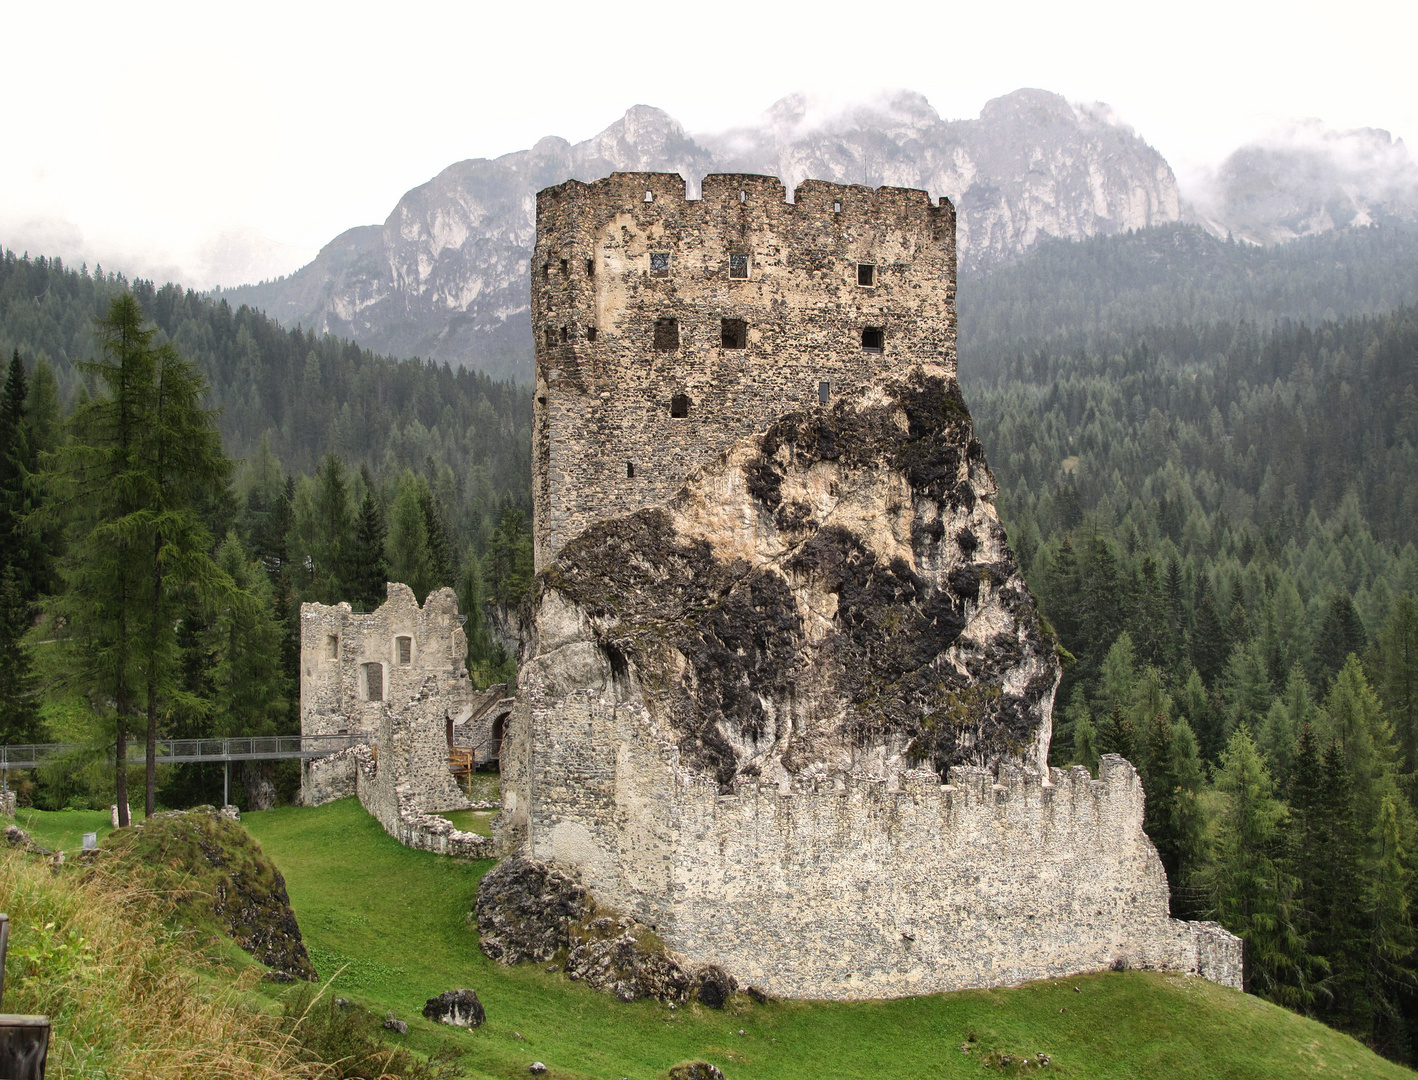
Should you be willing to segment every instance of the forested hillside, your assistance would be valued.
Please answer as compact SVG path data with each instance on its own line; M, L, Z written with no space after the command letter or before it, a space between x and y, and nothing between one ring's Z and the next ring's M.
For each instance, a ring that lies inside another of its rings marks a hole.
M1086 351L1118 352L1127 346L1128 336L1146 328L1183 324L1189 327L1249 323L1258 334L1285 320L1316 323L1358 315L1375 315L1418 302L1418 228L1402 225L1343 230L1265 248L1215 238L1197 226L1167 225L1076 242L1044 240L1026 257L989 270L961 275L958 297L961 372L967 382L993 381L1003 375L1003 366L1020 353L1041 349L1057 355Z
M1000 486L999 506L1029 581L1070 659L1056 703L1052 759L1095 767L1100 753L1120 752L1140 766L1148 793L1148 829L1168 868L1178 912L1215 917L1246 938L1252 990L1354 1032L1392 1056L1410 1061L1414 1019L1415 775L1418 759L1418 560L1418 310L1403 307L1387 315L1259 331L1248 323L1181 326L1115 335L1115 347L1062 353L1038 348L1000 364L994 380L965 390Z
M1418 413L1418 244L1408 232L1362 229L1259 253L1181 229L1173 267L1157 233L1042 249L1034 260L962 286L962 376L977 428L1000 484L999 511L1068 663L1055 707L1053 761L1095 766L1101 753L1120 751L1140 766L1148 792L1148 827L1169 872L1178 913L1214 917L1246 938L1253 991L1353 1032L1395 1059L1413 1061L1417 1018L1418 781ZM0 262L0 346L13 361L0 400L0 536L5 574L0 583L0 739L102 737L101 706L65 688L53 617L67 533L15 527L46 503L45 462L75 431L72 412L99 392L73 365L93 355L95 319L128 287L156 328L210 380L226 452L244 458L202 505L215 563L254 604L187 599L179 624L180 676L164 694L164 734L293 731L298 602L310 598L376 605L386 575L426 591L454 583L470 619L475 676L487 681L511 671L479 620L482 597L514 602L529 583L529 390L442 366L377 357L344 342L281 329L261 315L190 294L7 255ZM28 781L25 797L45 806L107 804L114 790L96 756ZM163 774L159 795L172 805L208 799L220 773L196 766ZM1194 289L1177 294L1178 267L1195 267ZM245 776L252 794L272 777Z

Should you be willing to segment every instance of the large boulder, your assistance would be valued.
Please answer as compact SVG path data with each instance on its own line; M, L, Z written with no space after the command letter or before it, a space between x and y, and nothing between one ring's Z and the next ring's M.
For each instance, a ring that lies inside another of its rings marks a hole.
M569 926L591 914L592 907L585 890L575 879L547 865L522 857L506 858L485 875L479 885L475 909L482 951L491 959L509 965L524 961L541 961L549 959L559 951L570 947Z
M423 1016L434 1021L460 1027L469 1028L481 1026L486 1020L485 1010L475 991L467 988L442 992L438 997L428 999L423 1010Z
M599 916L578 930L586 936L569 954L564 969L569 979L583 981L594 989L614 994L619 1000L627 1002L643 998L671 1001L686 1001L694 985L693 977L648 929L626 917Z

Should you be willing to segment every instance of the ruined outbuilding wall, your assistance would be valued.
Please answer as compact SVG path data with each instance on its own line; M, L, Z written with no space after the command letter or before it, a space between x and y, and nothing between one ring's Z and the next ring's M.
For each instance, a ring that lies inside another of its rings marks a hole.
M355 614L349 605L302 604L301 615L301 734L314 735L363 732L387 766L380 771L387 791L374 797L394 808L393 784L413 784L414 798L426 810L443 810L467 805L449 770L449 724L460 726L472 716L474 695L465 665L467 645L454 591L447 588L431 593L421 608L409 586L388 582L386 602L370 614ZM302 798L309 805L350 794L354 774L347 765L325 765L316 760L305 767ZM490 732L468 733L460 729L454 742L485 743ZM398 814L391 808L386 816L394 821Z
M678 174L616 174L590 184L574 180L539 192L531 287L537 371L534 416L534 546L539 571L565 542L593 523L656 504L672 495L689 471L785 412L817 402L824 382L828 396L857 390L909 359L955 372L955 211L946 199L934 206L925 191L803 182L790 202L776 177L713 174L703 181L702 199L688 200ZM670 318L678 323L675 348L656 348L656 322ZM744 348L724 348L724 319L743 320ZM862 331L871 327L883 332L880 350L864 349ZM732 255L748 256L743 277L731 276ZM688 397L686 417L671 417L675 395ZM872 266L870 285L858 284L860 265ZM652 268L652 255L666 260L664 270Z

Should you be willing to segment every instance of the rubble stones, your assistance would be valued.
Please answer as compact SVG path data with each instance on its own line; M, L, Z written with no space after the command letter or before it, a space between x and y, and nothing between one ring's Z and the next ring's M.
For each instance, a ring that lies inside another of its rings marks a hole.
M460 1027L471 1028L480 1026L486 1021L485 1011L475 991L467 989L445 991L436 998L428 999L423 1010L423 1016L434 1021Z
M668 1080L725 1080L724 1075L716 1066L707 1062L701 1061L673 1066L668 1074Z
M576 880L556 869L523 857L513 857L502 861L482 878L476 898L476 914L482 950L489 958L508 965L524 961L544 961L550 959L560 950L570 946L569 926L590 914L592 907L585 890Z
M622 918L594 920L587 929L589 933L607 935L582 942L571 950L564 967L568 978L584 982L592 988L610 993L625 1002L646 998L675 1002L687 1000L694 985L692 975L658 943L649 932L631 919Z

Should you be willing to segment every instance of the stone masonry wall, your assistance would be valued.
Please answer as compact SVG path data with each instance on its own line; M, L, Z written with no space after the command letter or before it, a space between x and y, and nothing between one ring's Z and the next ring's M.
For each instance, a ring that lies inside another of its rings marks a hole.
M817 402L824 382L828 396L858 389L908 359L955 371L955 211L946 199L934 206L925 191L803 182L790 202L776 177L719 174L704 179L701 200L686 200L684 180L673 174L617 174L590 184L573 181L539 192L532 286L537 388L534 409L534 545L539 571L566 541L597 521L661 502L673 494L689 471L785 412ZM744 348L724 348L723 321L743 321ZM657 321L677 320L675 347L656 348ZM862 332L872 327L882 332L880 349L864 349ZM675 395L687 397L687 416L671 417ZM861 265L872 267L870 285L858 284ZM736 278L731 256L747 256Z
M504 755L504 842L518 842L533 857L575 870L597 900L635 916L695 962L720 964L741 980L783 996L838 999L895 996L1002 985L1123 965L1199 974L1228 986L1241 986L1241 942L1215 925L1170 920L1165 872L1142 827L1144 795L1135 770L1121 758L1108 756L1096 781L1084 769L1052 770L1047 783L1037 772L1005 763L996 778L984 769L957 767L944 786L930 769L908 773L895 791L884 782L841 774L777 787L742 780L725 796L712 781L681 767L676 747L656 737L648 715L589 651L580 659L588 689L563 695L530 694L515 715ZM530 742L537 748L530 763L520 750Z

